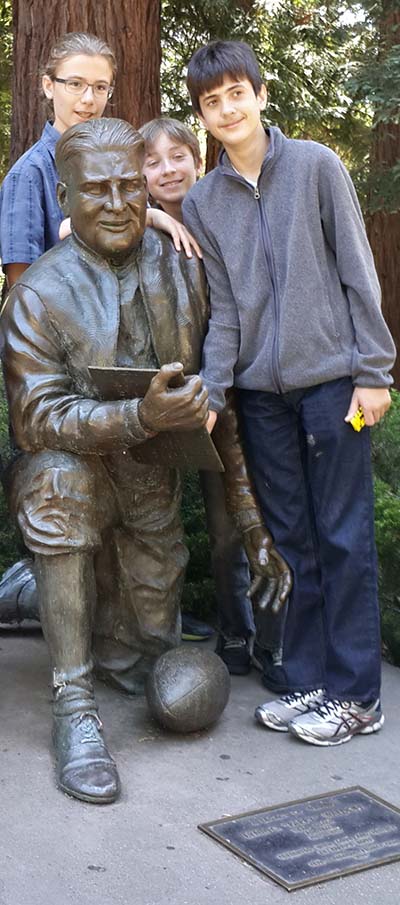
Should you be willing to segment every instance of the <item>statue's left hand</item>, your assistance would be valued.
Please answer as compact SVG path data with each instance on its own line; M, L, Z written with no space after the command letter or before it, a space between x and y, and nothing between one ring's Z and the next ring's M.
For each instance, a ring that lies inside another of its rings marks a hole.
M286 602L292 586L292 579L290 570L285 561L273 546L271 535L263 526L255 526L243 532L243 542L251 569L255 577L250 590L250 596L257 599L257 605L261 610L270 606L274 613L278 613Z

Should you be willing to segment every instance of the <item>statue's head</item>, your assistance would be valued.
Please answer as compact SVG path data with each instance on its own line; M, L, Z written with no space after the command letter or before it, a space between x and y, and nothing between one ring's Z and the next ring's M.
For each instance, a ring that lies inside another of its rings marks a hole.
M109 118L100 118L77 124L65 131L56 147L56 164L60 179L57 191L58 200L65 216L70 216L73 229L77 235L88 247L106 259L118 261L127 257L141 239L145 228L147 197L145 182L142 172L144 156L144 139L130 124L122 120Z

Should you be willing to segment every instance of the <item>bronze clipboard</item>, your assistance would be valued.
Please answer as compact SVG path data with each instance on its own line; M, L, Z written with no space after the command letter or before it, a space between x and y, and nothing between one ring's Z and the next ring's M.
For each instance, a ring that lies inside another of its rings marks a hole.
M154 437L137 446L131 447L131 454L137 461L148 464L165 464L169 467L177 467L184 470L209 470L223 472L224 467L212 440L205 427L191 431L181 431L161 432ZM99 367L89 366L88 370L100 398L104 401L111 401L141 397L145 395L151 380L157 373L157 369L138 369L123 367Z

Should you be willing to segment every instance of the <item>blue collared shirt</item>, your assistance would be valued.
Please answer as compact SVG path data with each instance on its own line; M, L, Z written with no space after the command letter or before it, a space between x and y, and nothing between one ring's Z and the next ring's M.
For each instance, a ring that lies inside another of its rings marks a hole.
M55 162L55 146L61 134L48 122L45 126L39 141L35 144L18 159L5 177L0 194L0 256L3 266L12 263L31 263L59 241L59 228L63 215L56 199L56 189L58 178Z

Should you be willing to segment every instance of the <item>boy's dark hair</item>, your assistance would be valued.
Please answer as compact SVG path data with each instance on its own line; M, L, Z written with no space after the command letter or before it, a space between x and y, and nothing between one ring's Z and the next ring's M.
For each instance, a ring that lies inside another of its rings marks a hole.
M235 79L248 78L257 96L263 83L257 60L253 51L249 45L244 42L236 41L225 41L217 40L199 48L192 57L188 65L187 84L194 110L201 115L201 110L199 100L200 96L214 87L222 85L225 76L229 76Z

